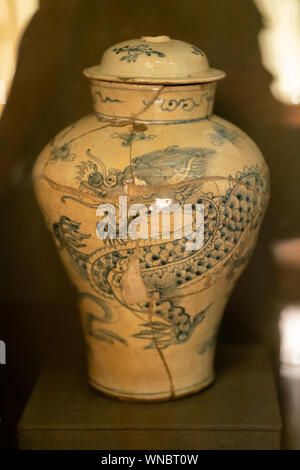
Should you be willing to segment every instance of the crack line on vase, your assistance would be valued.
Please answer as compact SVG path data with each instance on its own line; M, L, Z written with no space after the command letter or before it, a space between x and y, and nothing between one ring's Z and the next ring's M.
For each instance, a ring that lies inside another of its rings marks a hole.
M163 353L157 342L157 339L154 331L153 324L153 304L154 302L152 298L149 303L149 308L148 313L150 326L152 333L152 335L153 343L160 357L168 377L170 388L170 394L169 398L171 399L175 397L175 393L174 384L171 372L164 354Z
M164 354L159 346L155 333L153 326L153 301L148 293L149 299L149 305L148 314L150 327L152 334L153 344L162 362L163 367L165 370L168 378L170 390L170 399L174 398L175 394L174 385L172 375L168 364ZM139 125L135 121L136 118L147 111L156 102L160 95L164 87L163 84L151 99L135 116L132 125L131 136L129 148L129 163L131 170L134 185L136 186L136 180L133 169L132 162L133 138L133 134ZM139 239L136 246L136 254L138 254L139 246ZM145 288L147 290L146 285Z
M158 98L164 87L163 84L155 93L153 97L147 104L142 107L142 109L135 114L132 119L132 129L130 134L131 138L130 137L129 154L129 165L131 170L133 183L136 187L136 180L133 169L132 164L132 158L133 136L135 130L140 128L140 124L139 124L135 122L137 117L149 110L151 106L155 103ZM129 192L127 196L130 196Z

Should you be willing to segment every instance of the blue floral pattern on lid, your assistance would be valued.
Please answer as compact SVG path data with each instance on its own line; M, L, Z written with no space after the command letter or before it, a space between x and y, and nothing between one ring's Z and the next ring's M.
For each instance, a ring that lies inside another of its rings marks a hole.
M136 62L136 61L141 54L145 54L147 56L152 56L150 55L155 54L159 57L163 57L167 56L163 53L155 50L147 44L139 44L133 46L127 45L123 47L117 47L112 50L116 53L115 54L125 53L127 55L123 55L120 59L122 61L132 62Z

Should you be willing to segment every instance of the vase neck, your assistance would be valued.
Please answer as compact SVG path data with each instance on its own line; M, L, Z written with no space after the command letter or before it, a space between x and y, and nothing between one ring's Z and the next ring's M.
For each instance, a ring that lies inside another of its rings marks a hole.
M101 119L111 120L115 119L134 120L134 122L157 123L194 122L209 117L212 113L214 101L216 82L205 83L193 85L170 86L166 85L135 85L127 83L120 83L108 82L97 80L91 80L91 89L93 97L95 114Z

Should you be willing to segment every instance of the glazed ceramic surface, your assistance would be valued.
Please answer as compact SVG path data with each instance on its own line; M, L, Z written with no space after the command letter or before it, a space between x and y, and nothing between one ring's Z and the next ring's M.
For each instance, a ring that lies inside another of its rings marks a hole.
M97 389L123 399L150 400L169 399L196 392L211 383L214 377L213 364L217 333L224 309L232 289L252 254L268 200L268 171L261 152L246 134L234 125L212 114L216 81L224 76L222 72L210 68L205 54L194 46L162 36L128 41L113 47L106 52L101 65L84 71L90 80L94 103L94 112L65 129L49 143L36 162L33 175L37 197L64 264L77 289L83 330L87 346L89 381ZM187 237L174 238L174 223L171 219L169 237L162 236L161 224L157 230L160 237L150 238L152 208L160 209L171 204L190 204L192 211L197 203L203 208L203 243L199 249L187 250ZM137 227L142 220L138 208L146 207L148 236L121 237L120 203L135 208L122 223ZM116 215L116 238L99 238L99 220ZM107 203L106 212L98 209Z

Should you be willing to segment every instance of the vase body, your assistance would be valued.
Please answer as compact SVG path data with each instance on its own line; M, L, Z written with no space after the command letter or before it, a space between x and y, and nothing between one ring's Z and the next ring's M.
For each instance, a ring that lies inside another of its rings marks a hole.
M64 130L48 144L37 160L33 173L35 191L46 221L68 273L77 290L83 331L87 347L88 376L91 384L105 393L128 400L165 400L197 392L211 383L214 377L213 366L217 332L229 295L251 256L268 200L268 170L260 151L247 135L234 125L212 114L216 82L181 85L117 83L91 79L91 86L94 103L94 112ZM196 249L187 249L188 236L174 238L174 220L170 219L170 236L163 235L160 221L157 238L149 236L153 222L149 219L154 206L164 207L171 203L192 208L201 204L203 219L203 243ZM127 229L135 218L130 208L138 209L137 204L147 208L149 232L131 237L121 234L120 212L126 205ZM99 221L108 214L111 206L115 207L115 238L99 237Z

